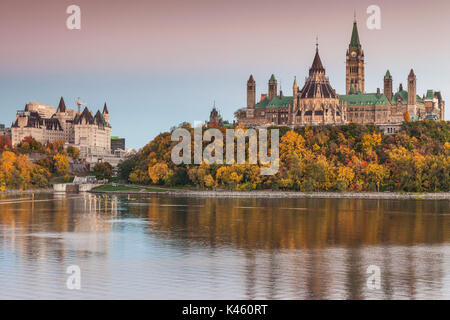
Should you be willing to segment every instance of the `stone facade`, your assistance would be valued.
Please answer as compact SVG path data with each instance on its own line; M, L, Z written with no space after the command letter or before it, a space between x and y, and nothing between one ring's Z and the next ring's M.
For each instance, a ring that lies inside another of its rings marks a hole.
M109 112L105 103L102 114L98 110L94 117L87 107L81 112L67 108L63 98L61 97L56 113L53 107L35 103L30 103L26 105L23 111L17 111L16 120L11 129L12 133L12 145L18 145L25 137L30 136L43 144L57 140L64 140L67 145L72 145L80 149L80 153L83 158L92 155L111 154L111 146L110 139L111 127L109 123Z
M407 78L407 92L400 83L397 93L393 92L393 79L388 69L383 80L383 94L380 89L373 93L365 93L365 87L364 52L361 45L356 21L354 21L350 43L346 52L346 92L342 95L338 95L331 85L321 61L317 44L314 59L304 86L300 90L295 77L292 96L284 96L282 92L277 92L277 80L273 74L270 78L268 84L268 94L263 94L257 103L256 98L256 83L252 74L247 82L247 105L245 109L240 109L235 112L235 116L239 125L250 126L263 126L278 125L293 126L355 123L366 124L376 124L383 128L387 133L394 133L403 121L428 120L443 120L445 115L445 104L439 91L429 90L421 98L417 93L416 76L412 68Z

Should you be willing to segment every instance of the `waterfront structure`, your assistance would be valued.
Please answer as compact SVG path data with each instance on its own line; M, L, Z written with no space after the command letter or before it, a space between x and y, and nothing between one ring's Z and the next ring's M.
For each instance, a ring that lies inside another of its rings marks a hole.
M17 112L16 119L11 128L12 136L12 144L17 145L27 136L33 137L37 141L43 144L57 140L64 140L67 145L71 145L80 149L80 156L84 158L107 155L111 153L111 142L110 137L111 129L109 112L106 103L104 104L103 111L98 110L94 116L86 106L82 112L76 110L67 108L62 96L57 109L55 113L53 106L44 105L39 103L31 102L26 105L24 109Z
M439 91L429 90L421 98L417 93L417 85L416 76L412 68L407 77L407 91L400 83L397 92L393 92L393 77L388 69L383 79L383 92L378 88L376 92L366 93L365 88L365 72L364 68L365 56L360 40L356 20L354 20L350 42L346 54L346 92L342 95L337 94L326 75L319 53L318 44L308 77L301 89L294 77L292 96L284 96L282 90L278 92L276 76L272 74L268 82L268 93L263 93L257 102L256 97L256 83L252 74L247 81L247 107L234 112L239 125L250 126L263 126L278 125L293 126L339 124L352 123L369 124L376 124L387 133L393 133L397 131L403 121L428 120L443 120L445 116L445 104Z

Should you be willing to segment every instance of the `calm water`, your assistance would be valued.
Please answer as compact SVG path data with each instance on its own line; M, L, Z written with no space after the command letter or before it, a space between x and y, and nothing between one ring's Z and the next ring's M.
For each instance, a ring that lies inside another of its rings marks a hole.
M450 218L449 201L322 199L237 199L191 198L156 196L114 196L83 194L36 195L34 201L28 196L0 197L0 298L65 299L93 298L174 299L413 299L450 298ZM77 264L81 271L81 290L69 290L66 286L67 276L66 267ZM380 266L381 273L381 289L370 289L366 286L368 265Z

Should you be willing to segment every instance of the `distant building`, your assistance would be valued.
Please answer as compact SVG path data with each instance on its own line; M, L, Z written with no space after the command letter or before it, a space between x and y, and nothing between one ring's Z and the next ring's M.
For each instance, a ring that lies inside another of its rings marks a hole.
M125 151L125 138L121 138L117 137L113 136L115 137L111 137L111 150L113 153L117 150L120 150Z
M99 111L93 116L86 106L82 112L72 109L68 109L65 104L64 99L61 97L56 113L53 107L33 102L28 103L23 110L17 111L16 120L11 129L12 135L12 145L18 145L25 137L29 136L42 143L53 142L56 140L63 140L69 145L75 146L80 149L80 157L85 158L99 155L99 156L111 154L111 142L110 137L111 127L109 123L110 118L106 103L105 104L102 112Z
M213 109L212 109L210 114L210 118L207 124L208 127L219 127L223 125L223 121L221 116L217 109L216 108L214 103Z
M211 109L209 121L205 122L208 127L232 127L232 126L228 121L224 121L222 117L216 107L214 102L214 105L212 111Z
M6 127L4 124L0 124L0 135L7 135L11 137L11 129Z

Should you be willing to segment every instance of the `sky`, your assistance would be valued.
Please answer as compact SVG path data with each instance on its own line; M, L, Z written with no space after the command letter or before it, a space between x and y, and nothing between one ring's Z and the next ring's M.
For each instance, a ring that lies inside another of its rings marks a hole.
M14 121L16 112L30 101L57 106L61 95L69 107L75 108L75 101L79 96L94 113L106 102L111 115L112 135L126 138L127 147L140 148L157 135L184 121L207 120L214 101L223 118L232 121L234 112L246 106L246 82L251 73L255 76L257 96L267 91L267 83L271 73L275 75L285 95L291 95L294 75L302 87L314 56L316 37L318 37L320 55L333 87L342 95L345 90L345 55L350 39L354 14L357 18L361 43L365 54L366 92L375 92L378 87L383 88L383 76L388 68L392 74L395 89L402 83L406 88L408 72L413 68L417 77L417 91L420 96L428 89L441 91L445 101L450 95L450 43L447 38L450 27L450 0L346 0L340 1L266 0L41 0L1 0L0 5L0 122L9 125ZM81 8L81 30L70 30L66 27L67 7L74 4ZM381 30L370 30L365 23L370 15L366 11L370 5L378 5L381 10ZM450 120L450 103L447 107L446 120Z

